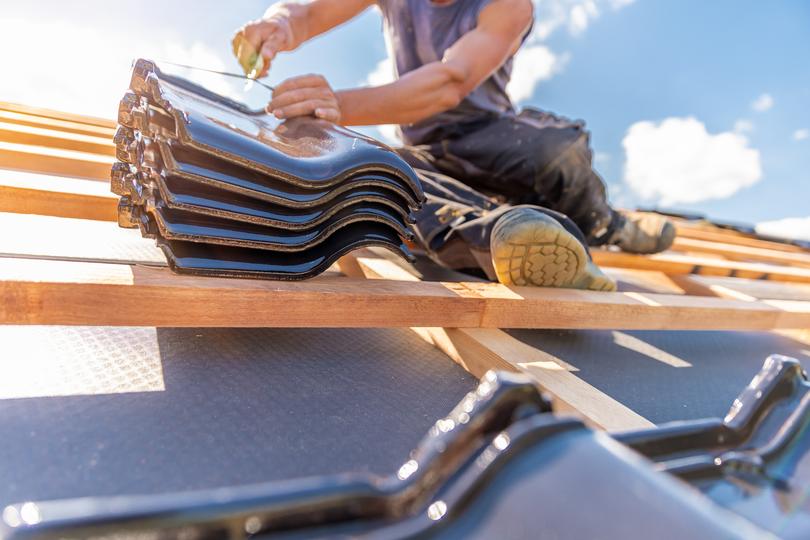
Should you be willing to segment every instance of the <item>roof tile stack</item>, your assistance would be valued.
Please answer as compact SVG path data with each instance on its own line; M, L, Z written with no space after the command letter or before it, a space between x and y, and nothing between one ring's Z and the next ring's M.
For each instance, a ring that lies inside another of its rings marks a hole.
M324 121L311 118L292 119L282 123L261 111L254 111L237 102L211 92L184 79L163 73L153 62L138 60L134 65L130 88L120 103L116 137L117 159L111 171L111 190L120 196L119 223L122 227L139 227L145 237L154 237L166 255L172 269L180 273L280 279L305 279L321 273L341 256L354 249L369 246L384 246L409 258L404 242L413 238L412 215L424 199L419 181L406 163L390 149L366 137Z

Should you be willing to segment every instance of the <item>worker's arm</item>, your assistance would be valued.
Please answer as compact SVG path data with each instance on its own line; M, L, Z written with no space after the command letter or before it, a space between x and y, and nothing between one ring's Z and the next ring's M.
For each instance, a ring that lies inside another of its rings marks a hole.
M237 31L233 39L235 50L239 39L243 36L264 59L264 67L259 76L265 76L277 53L293 50L308 40L329 30L349 20L374 3L376 0L314 0L307 3L300 3L291 1L275 3L267 10L262 18L248 23Z
M385 85L333 92L324 78L318 75L308 75L287 80L277 86L267 110L280 118L313 115L347 125L412 124L454 107L505 62L517 49L531 24L533 15L531 0L494 0L481 11L476 28L463 36L447 50L442 60L425 65L404 75L394 82Z

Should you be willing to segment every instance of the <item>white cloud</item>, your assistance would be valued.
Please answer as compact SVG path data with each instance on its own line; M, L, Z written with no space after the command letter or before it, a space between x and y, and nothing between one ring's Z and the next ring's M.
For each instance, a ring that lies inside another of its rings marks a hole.
M810 129L802 128L804 129L799 129L793 132L793 139L797 141L801 141L810 138Z
M755 111L760 112L764 112L770 110L774 106L775 102L772 96L768 93L764 93L751 103L751 108Z
M620 209L631 208L635 206L633 198L626 188L625 184L615 183L610 183L608 186L609 199L612 207Z
M578 3L571 8L569 19L569 32L573 35L580 35L586 30L592 20L599 16L599 11L594 1L590 0L584 2Z
M793 217L777 220L764 222L760 223L755 226L756 231L760 234L790 239L810 241L810 217Z
M390 57L380 61L376 66L374 70L368 74L365 83L370 86L380 86L395 81L395 68Z
M635 0L534 0L536 19L530 42L543 41L560 28L567 28L572 35L581 35L601 14L604 8L616 11L633 4Z
M706 200L727 198L742 189L758 182L762 175L759 151L749 147L747 138L741 134L730 132L714 134L708 133L703 123L693 117L685 118L669 118L658 124L651 122L638 122L630 127L623 141L626 157L624 181L636 193L644 199L653 200L664 206L682 203L694 203Z
M226 66L223 60L214 50L199 42L186 45L166 39L143 40L134 35L128 35L125 27L85 27L76 24L44 20L36 21L13 19L0 19L0 50L19 52L0 55L0 96L5 100L79 113L111 118L115 118L118 103L128 85L132 59L139 57L168 60L220 70ZM214 90L223 93L230 91L230 87L219 78L201 74L201 80ZM55 43L60 61L46 61L54 55ZM31 36L48 36L48 39L32 39ZM24 51L19 50L24 43Z
M744 119L740 119L735 122L733 131L741 134L753 132L755 128L754 124L750 120Z
M537 85L542 81L548 80L563 69L568 59L568 55L557 56L551 49L543 45L530 45L520 49L515 57L512 73L512 77L507 87L507 92L513 101L520 102L531 97Z

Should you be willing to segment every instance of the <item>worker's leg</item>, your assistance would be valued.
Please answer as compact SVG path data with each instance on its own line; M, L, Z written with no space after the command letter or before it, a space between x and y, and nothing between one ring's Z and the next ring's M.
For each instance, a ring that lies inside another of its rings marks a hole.
M573 220L586 236L590 244L598 244L607 238L608 229L617 221L616 213L608 205L605 186L602 180L592 169L588 134L583 124L537 111L526 110L517 116L500 116L485 124L473 126L472 131L447 139L443 144L430 147L439 169L482 191L505 197L508 202L515 204L535 204L563 213Z
M399 151L415 169L421 180L427 199L421 210L417 213L415 229L420 242L430 257L439 264L453 269L471 272L482 271L488 278L509 284L587 288L601 290L612 290L616 285L601 273L590 260L584 236L575 224L562 214L531 205L512 206L500 203L447 176L435 171L429 156L410 147ZM520 276L534 275L534 279L524 280L509 270L519 267L530 268L520 272Z
M400 155L417 173L423 181L423 186L426 196L443 199L482 210L493 210L500 206L501 202L476 190L470 186L455 179L448 175L441 172L432 153L424 147L405 146L396 150Z
M512 204L533 204L555 210L569 216L585 234L589 245L599 245L610 242L618 243L631 251L658 251L669 246L674 230L665 228L666 222L644 224L648 230L641 231L636 223L630 223L608 205L605 183L593 169L589 135L582 122L575 122L547 113L527 108L517 116L501 116L483 124L476 124L468 131L463 129L440 144L431 146L430 150L440 171L457 177L477 189L503 197Z
M416 216L415 230L420 243L430 258L441 265L452 269L476 273L480 271L490 279L496 279L489 252L489 240L485 232L487 228L485 216L490 212L498 209L499 204L494 200L451 178L438 172L429 153L414 147L399 148L400 155L413 167L420 179L427 199ZM468 224L466 228L460 229L463 224Z

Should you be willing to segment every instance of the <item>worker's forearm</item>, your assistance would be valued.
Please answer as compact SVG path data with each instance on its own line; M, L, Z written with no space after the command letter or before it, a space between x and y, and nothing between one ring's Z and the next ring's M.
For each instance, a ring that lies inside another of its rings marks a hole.
M441 62L434 62L407 74L396 81L382 86L345 90L337 92L341 113L341 123L345 125L409 124L415 123L456 106L467 92L463 87L465 76L456 69Z
M292 33L292 39L286 50L292 50L309 40L347 21L371 5L375 3L375 0L313 0L301 3L290 1L285 1L273 5L265 12L265 18L280 17L286 19L290 26Z
M286 20L289 26L291 39L285 44L284 50L289 51L294 50L310 38L310 10L307 4L301 4L293 2L280 2L270 6L264 14L264 19L268 19L277 18Z

